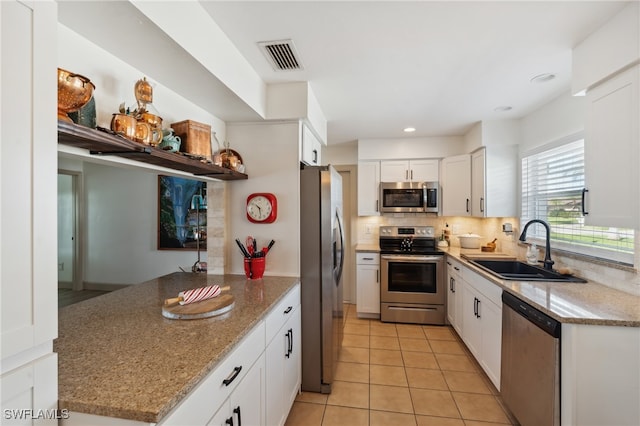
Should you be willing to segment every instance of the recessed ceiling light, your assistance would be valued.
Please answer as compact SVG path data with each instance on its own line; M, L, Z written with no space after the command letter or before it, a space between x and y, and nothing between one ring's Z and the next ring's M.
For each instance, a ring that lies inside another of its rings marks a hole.
M402 130L407 133L415 132L417 130L413 127L407 127Z
M499 106L493 109L495 110L493 111L498 112L505 112L509 111L513 109L511 106Z
M555 74L548 73L545 73L537 75L530 79L530 82L535 83L545 83L550 81L554 79L555 78Z

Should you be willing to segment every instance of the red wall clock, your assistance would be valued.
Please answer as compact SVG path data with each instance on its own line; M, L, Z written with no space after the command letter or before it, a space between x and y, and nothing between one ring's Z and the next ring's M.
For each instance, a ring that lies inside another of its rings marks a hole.
M275 195L271 193L254 193L247 196L246 209L247 219L253 223L271 223L275 221L277 217L277 199Z

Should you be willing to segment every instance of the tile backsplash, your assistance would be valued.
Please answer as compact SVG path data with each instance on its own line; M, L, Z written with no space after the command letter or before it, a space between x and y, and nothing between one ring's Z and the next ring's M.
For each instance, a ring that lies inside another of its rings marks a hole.
M458 235L472 233L482 236L481 243L483 245L496 239L497 251L515 255L517 248L517 239L519 235L518 222L517 218L494 218L484 219L480 218L427 216L415 214L392 215L364 217L358 217L358 243L363 244L377 244L379 239L379 227L384 225L407 226L434 226L438 238L448 226L451 235L450 240L451 246L460 247ZM501 231L503 223L511 223L514 231L508 234Z
M518 239L521 231L519 218L482 218L427 216L416 214L398 214L381 216L357 217L357 237L358 244L378 244L379 236L379 227L384 225L407 226L434 226L438 238L448 225L451 234L450 243L452 247L460 247L458 236L462 234L472 233L482 236L481 244L485 245L496 237L497 251L516 256L520 259L524 259L527 245L519 244ZM600 261L559 251L552 251L552 258L555 262L554 268L568 267L572 269L575 274L591 281L635 295L640 296L640 275L637 268L613 264L608 262ZM636 238L636 248L635 265L640 264L640 238ZM507 233L502 231L504 223L511 223L513 232ZM544 259L544 247L540 247L540 259Z

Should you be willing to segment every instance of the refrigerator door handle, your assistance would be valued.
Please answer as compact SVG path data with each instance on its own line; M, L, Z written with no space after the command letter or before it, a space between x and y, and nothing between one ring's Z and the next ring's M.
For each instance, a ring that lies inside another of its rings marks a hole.
M339 267L336 276L336 286L338 286L340 282L342 276L344 264L344 257L345 243L343 231L341 215L339 210L336 210L336 216L338 232L340 240L340 258Z

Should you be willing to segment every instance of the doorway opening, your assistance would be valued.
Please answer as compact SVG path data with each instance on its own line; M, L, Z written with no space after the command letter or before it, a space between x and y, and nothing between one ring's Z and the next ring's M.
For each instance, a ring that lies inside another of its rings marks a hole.
M334 168L338 171L342 178L343 210L343 216L345 239L346 244L344 269L343 278L343 298L345 303L356 304L355 258L355 243L352 237L352 229L355 221L354 212L358 211L354 204L357 199L356 194L356 171L355 166L349 165L335 165Z
M83 291L82 231L82 214L83 208L82 173L77 171L58 170L57 211L58 223L57 227L58 237L58 306L64 306L88 298L89 294Z

